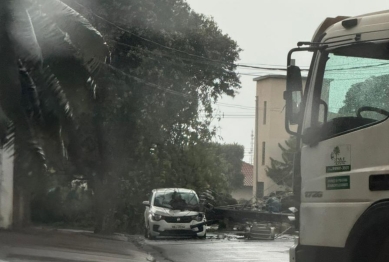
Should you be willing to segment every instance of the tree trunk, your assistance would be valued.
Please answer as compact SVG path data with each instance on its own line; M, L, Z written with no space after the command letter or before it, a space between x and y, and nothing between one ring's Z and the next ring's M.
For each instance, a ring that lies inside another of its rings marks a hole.
M21 86L19 76L19 69L17 63L17 57L15 53L14 46L11 39L10 34L11 17L10 0L1 0L0 3L0 58L0 104L5 114L13 123L16 129L20 130L22 134L22 139L28 139L28 132L29 128L26 117L21 106ZM18 180L14 180L14 212L13 217L14 227L20 227L26 225L26 221L29 221L29 199L28 194L17 185ZM19 149L15 144L15 154L18 154ZM14 167L14 178L16 171Z
M114 233L116 227L115 224L115 217L114 217L116 209L116 191L113 186L113 182L108 180L103 181L98 178L95 178L93 187L94 193L94 204L95 216L96 222L94 232L101 234L110 234Z
M30 200L31 202L30 196L30 192L27 190L19 186L15 186L14 189L13 210L13 228L15 229L19 229L30 225L31 223L31 218L30 220L31 215Z

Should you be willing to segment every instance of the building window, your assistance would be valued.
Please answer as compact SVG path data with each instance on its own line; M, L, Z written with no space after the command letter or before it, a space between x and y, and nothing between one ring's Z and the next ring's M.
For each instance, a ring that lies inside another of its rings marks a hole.
M263 125L267 124L266 123L267 108L267 101L264 101L263 117Z
M257 198L263 198L264 194L264 182L257 182Z
M265 146L266 146L265 142L262 142L262 165L265 165Z

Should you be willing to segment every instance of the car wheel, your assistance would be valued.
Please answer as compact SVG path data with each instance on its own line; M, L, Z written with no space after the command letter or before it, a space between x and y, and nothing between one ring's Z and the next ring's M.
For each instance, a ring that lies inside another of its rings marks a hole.
M202 239L206 239L206 232L203 236L200 236L197 238Z
M144 237L147 238L148 238L148 230L146 226L144 229Z
M146 238L150 240L153 240L157 238L150 233L150 229L146 229L146 234L147 234Z

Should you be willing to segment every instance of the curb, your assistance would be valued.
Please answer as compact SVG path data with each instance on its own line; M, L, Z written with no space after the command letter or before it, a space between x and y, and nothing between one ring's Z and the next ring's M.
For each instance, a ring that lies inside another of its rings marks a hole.
M118 241L128 242L129 240L127 236L123 234L117 234L109 235L97 234L90 232L92 233L82 233L82 235L89 237L91 237L95 238L111 240Z

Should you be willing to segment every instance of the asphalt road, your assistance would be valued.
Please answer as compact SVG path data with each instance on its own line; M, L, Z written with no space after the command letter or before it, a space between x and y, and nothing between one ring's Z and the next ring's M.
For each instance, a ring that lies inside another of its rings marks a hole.
M232 261L243 262L247 261L270 262L289 262L289 249L293 244L294 240L290 238L284 239L277 239L273 241L248 240L232 238L217 239L208 237L206 240L188 239L173 239L151 240L144 240L144 248L148 247L150 252L157 258L157 261L182 262L196 262L200 261L213 262L225 262ZM153 253L151 249L155 250Z
M82 232L47 230L34 230L27 231L22 232L0 231L0 262L90 262L133 262L152 261L153 259L148 254L136 247L133 243L129 242L127 237L121 236L112 236L107 239L108 236L99 236L86 231Z

